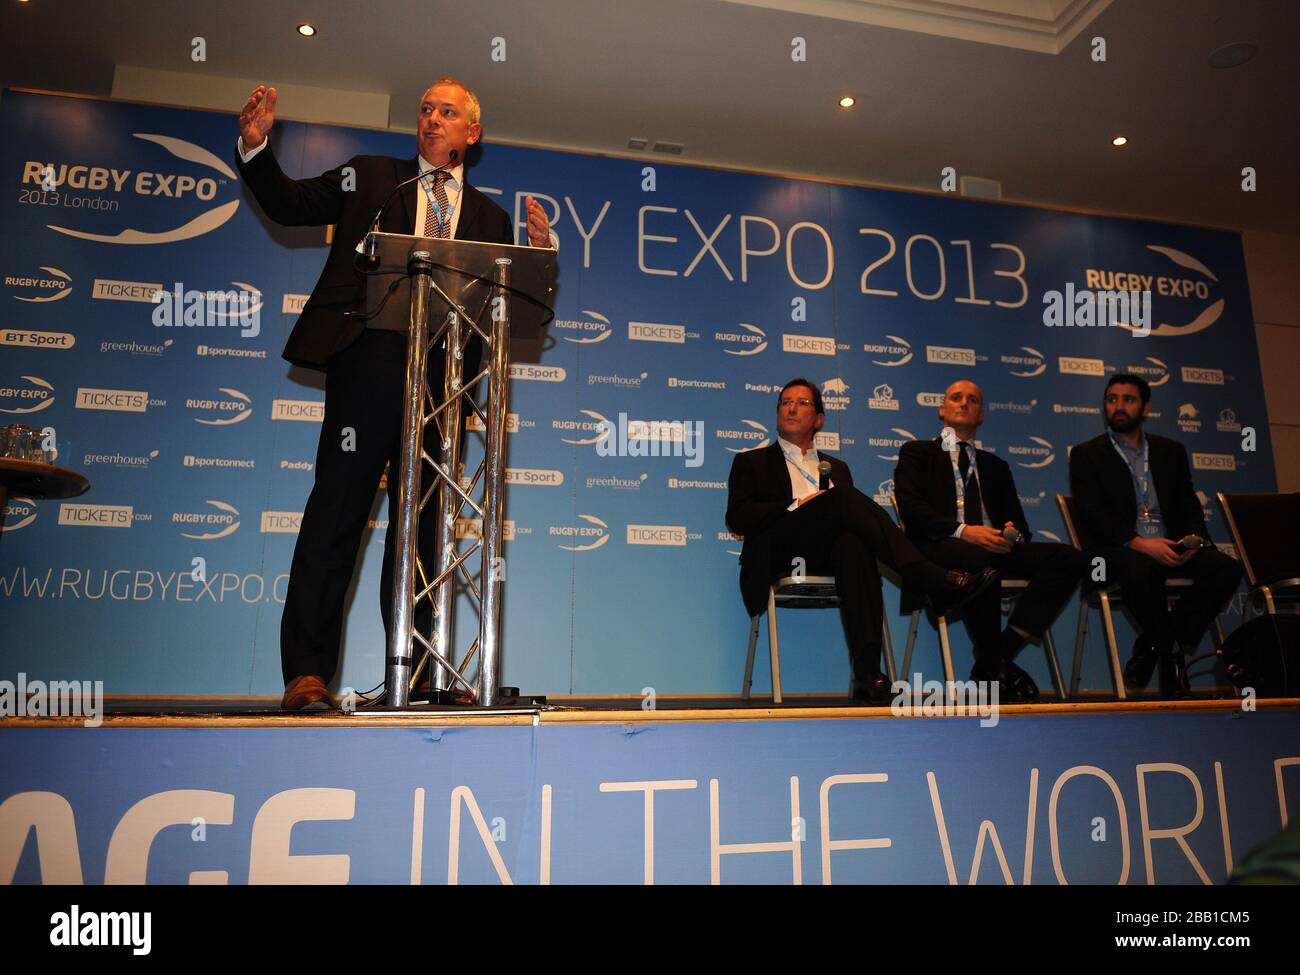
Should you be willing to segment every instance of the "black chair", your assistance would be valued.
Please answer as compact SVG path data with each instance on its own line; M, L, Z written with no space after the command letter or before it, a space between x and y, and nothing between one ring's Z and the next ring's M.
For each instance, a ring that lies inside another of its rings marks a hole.
M1127 695L1113 618L1113 607L1121 603L1121 591L1117 584L1111 583L1090 587L1086 576L1081 593L1071 681L1071 693L1077 693L1081 677L1082 656L1087 632L1087 615L1090 608L1098 609L1102 618L1111 669L1112 682L1119 700L1127 700ZM1076 527L1077 521L1074 498L1057 493L1056 501L1072 545L1081 552L1085 550ZM1177 590L1194 586L1194 580L1186 577L1166 578L1166 594L1168 601L1177 598ZM1221 651L1225 636L1221 618L1216 615L1214 625L1217 640L1215 654ZM1188 665L1206 658L1196 657L1188 661Z
M1064 701L1068 696L1064 684L1054 640L1049 626L1043 637L1043 645L1050 676L1059 699ZM1009 615L1014 607L1015 600L1028 588L1029 579L1000 577L1000 604L1003 613ZM936 614L936 626L938 630L945 681L950 683L955 680L947 618L944 614ZM904 679L909 679L911 662L922 609L912 609L903 663ZM890 502L900 529L905 531L901 511L894 496L891 492Z
M770 585L767 606L769 646L773 697L773 704L782 704L777 616L776 608L838 608L839 600L834 577L826 576L789 576L777 580ZM757 639L761 619L765 613L761 612L751 618L745 673L742 688L742 700L750 700ZM891 633L886 618L882 626L884 656L888 679L892 685L896 679Z
M1242 616L1245 623L1248 611L1255 608L1267 615L1276 615L1279 602L1294 607L1300 602L1300 493L1272 494L1228 494L1218 491L1216 498L1223 513L1247 577L1248 593Z

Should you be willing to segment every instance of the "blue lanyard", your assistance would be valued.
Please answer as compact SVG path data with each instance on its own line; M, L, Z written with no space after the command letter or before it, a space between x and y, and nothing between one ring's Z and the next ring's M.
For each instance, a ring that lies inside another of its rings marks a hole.
M1130 472L1134 483L1141 497L1142 515L1146 517L1150 512L1149 450L1149 440L1143 436L1142 455L1142 475L1138 475L1126 452L1121 446L1117 439L1111 431L1110 436L1113 445Z
M949 454L952 465L958 509L964 511L965 499L965 494L971 478L975 478L978 484L978 475L976 461L972 456L969 472L964 480L960 474L959 457L962 449L960 440L955 448Z
M797 459L792 459L783 446L781 448L783 455L789 464L795 467L804 478L810 484L816 489L820 489L819 481L812 476L803 465L799 463Z

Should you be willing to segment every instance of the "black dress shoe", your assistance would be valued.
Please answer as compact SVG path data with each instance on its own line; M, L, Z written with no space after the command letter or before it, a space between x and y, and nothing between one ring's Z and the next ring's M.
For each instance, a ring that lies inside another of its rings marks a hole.
M1133 645L1133 655L1125 667L1124 678L1130 689L1144 689L1148 684L1160 658L1160 654L1154 642L1143 635L1139 635Z
M872 705L880 705L890 703L893 697L891 685L884 673L874 673L864 680L854 680L851 697L854 702Z
M1161 697L1167 699L1180 699L1190 697L1190 692L1187 681L1184 658L1181 648L1174 644L1169 650L1159 656L1159 682Z
M1006 671L1004 662L991 663L976 660L969 677L972 681L998 685L998 704L1014 704L1023 703L1024 699L1012 676Z
M976 573L953 570L944 573L944 588L931 597L931 604L937 614L944 615L976 597L998 581L998 572L989 566Z
M1035 702L1040 698L1040 693L1036 684L1027 672L1011 661L1007 661L1004 665L1005 678L1022 701L1029 703Z

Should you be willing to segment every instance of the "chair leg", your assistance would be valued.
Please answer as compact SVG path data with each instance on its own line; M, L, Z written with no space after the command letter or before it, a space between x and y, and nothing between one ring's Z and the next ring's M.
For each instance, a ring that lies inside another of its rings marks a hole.
M1051 678L1059 700L1066 700L1068 697L1063 678L1053 636L1049 625L1043 636L1043 644Z
M938 616L938 625L942 655L942 659L945 683L945 687L950 687L955 678L947 623L945 617Z
M920 610L914 610L911 615L903 665L903 680L911 680L911 667L915 642L918 630L920 614Z
M768 613L768 628L773 697L774 704L782 703L779 656L779 644L777 628L777 618L774 594L774 589L769 588Z
M882 643L887 677L891 685L897 680L897 674L895 666L891 632L886 614L882 619Z
M1107 646L1112 669L1112 678L1119 700L1128 700L1124 681L1122 664L1120 659L1112 612L1108 593L1100 592L1100 604L1102 617L1105 629Z
M751 696L752 676L754 664L757 639L762 613L751 618L751 625L749 634L746 665L742 687L742 700L748 701Z
M1087 633L1087 622L1088 608L1086 595L1080 594L1080 599L1076 633L1070 690L1071 694L1077 694L1079 690L1083 652Z

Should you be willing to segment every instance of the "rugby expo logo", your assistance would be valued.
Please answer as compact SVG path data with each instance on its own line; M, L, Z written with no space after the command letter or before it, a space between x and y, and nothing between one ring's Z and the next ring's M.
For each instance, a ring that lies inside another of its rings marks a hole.
M1170 379L1169 367L1164 361L1152 356L1145 356L1146 364L1127 364L1122 371L1139 376L1146 380L1150 387L1157 387L1168 383Z
M60 300L69 296L74 290L71 284L71 276L66 272L52 266L41 266L40 270L45 272L49 277L6 275L4 282L6 286L21 292L11 295L15 300L31 303L46 303Z
M751 449L766 447L771 442L768 433L768 428L754 419L742 419L740 423L744 429L715 429L715 437L726 444L726 451L738 453Z
M96 226L103 226L108 215L121 212L123 222L138 220L144 208L132 205L144 201L167 203L166 230L142 230L127 226L114 233L97 233L58 223L47 224L48 229L79 239L109 244L132 245L168 244L190 239L214 231L232 218L241 203L238 198L209 207L223 186L231 188L239 181L235 171L217 155L192 142L165 135L149 133L131 133L134 138L161 148L158 162L139 170L94 166L66 160L25 160L22 165L21 186L39 202L53 203L47 196L58 193L57 206L62 209L91 211Z
M181 532L183 537L194 540L213 540L229 536L236 532L240 526L240 512L234 506L222 501L208 499L205 503L213 507L216 511L182 512L173 512L172 523L197 528L210 528L210 531L194 533L186 531Z
M583 513L577 516L585 524L568 526L549 526L549 534L553 537L572 540L573 544L557 543L560 549L576 552L593 550L606 544L609 540L608 525L596 516Z
M1044 373L1047 367L1047 360L1045 355L1038 350L1031 347L1023 346L1019 348L1025 355L1001 355L1000 362L1004 365L1011 367L1008 371L1010 375L1023 378L1035 377Z
M224 426L239 423L249 418L252 414L251 398L247 394L232 388L220 387L219 391L226 394L226 399L186 398L186 407L191 410L216 415L216 416L194 416L194 422L204 425Z
M899 458L898 450L903 444L918 439L911 432L901 428L891 428L891 432L897 436L893 437L868 437L868 446L880 448L889 448L893 450L893 454L877 454L879 458L883 460L897 462Z
M37 506L33 498L23 496L11 495L0 508L0 533L17 531L33 523L37 515Z
M598 444L609 437L613 428L611 422L602 414L593 410L580 409L579 412L590 419L586 420L552 420L552 428L556 430L591 435L574 438L561 437L561 442L572 445L583 446Z
M54 403L56 398L54 386L44 379L36 376L24 375L20 377L27 385L19 384L0 386L0 413L15 415L32 414L48 408Z
M1055 459L1054 447L1050 441L1038 436L1029 436L1032 445L1012 445L1007 448L1007 455L1014 458L1026 458L1026 460L1017 460L1017 466L1024 468L1042 468L1051 464Z
M716 342L730 344L735 347L722 349L727 354L738 356L749 356L758 354L764 351L768 345L766 333L760 328L752 324L741 322L737 327L743 331L738 332L716 331L714 337Z
M875 355L894 358L875 358L871 360L873 364L884 367L893 367L905 365L912 360L914 354L909 342L902 338L894 335L885 335L890 340L890 344L878 343L866 343L863 347L864 352Z
M232 281L233 290L202 290L185 288L181 282L175 282L171 291L159 289L151 296L155 306L151 318L155 327L212 327L225 326L239 328L241 337L255 337L260 334L260 312L263 306L263 296L259 289L246 282Z
M612 325L609 318L598 312L584 309L581 314L588 316L586 320L561 319L556 317L549 326L556 331L564 341L577 344L593 344L607 340L613 333Z
M1159 300L1159 318L1177 320L1181 325L1165 319L1148 333L1153 336L1186 336L1210 328L1221 317L1225 307L1225 298L1212 299L1220 279L1197 258L1185 252L1167 246L1147 245L1147 250L1160 255L1174 265L1195 273L1189 275L1171 271L1159 275L1137 274L1120 270L1087 269L1085 276L1087 287L1105 290L1139 290L1153 293ZM1137 332L1133 326L1117 323L1121 327Z

